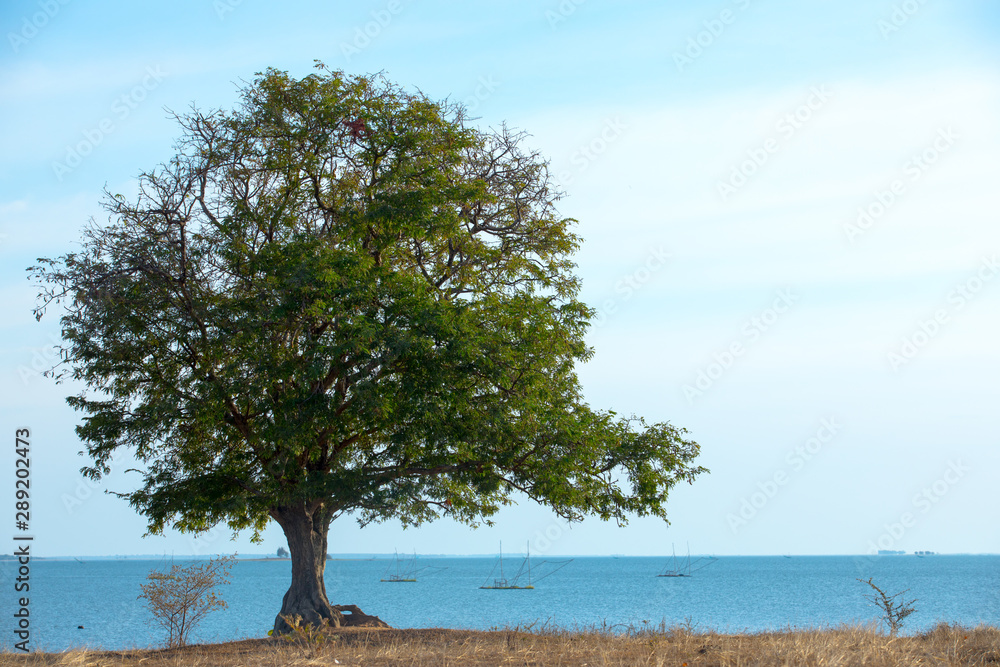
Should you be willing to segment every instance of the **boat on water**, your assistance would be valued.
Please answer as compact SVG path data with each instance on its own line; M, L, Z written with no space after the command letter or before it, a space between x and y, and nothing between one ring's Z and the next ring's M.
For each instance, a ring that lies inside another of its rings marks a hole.
M384 583L417 583L417 574L426 570L444 570L444 567L427 566L420 568L416 568L416 553L414 552L412 559L401 559L396 550L393 562L389 564L380 581Z
M691 560L689 544L688 547L686 561L682 561L679 566L673 543L672 546L672 566L656 576L673 578L688 577L692 576L692 573L704 568L719 560L715 557L700 557L693 562Z
M380 581L386 583L413 583L417 582L415 566L416 560L416 556L414 552L414 559L408 559L404 564L401 560L397 551L395 551L394 561L387 568Z
M501 542L499 557L486 581L480 588L490 590L530 590L535 588L534 583L551 575L569 563L572 559L561 561L542 561L536 565L536 573L540 566L547 564L555 565L555 569L551 569L541 576L533 576L530 555L530 544L526 549L526 554L515 574L509 579L505 574L504 569ZM499 567L499 577L494 578L494 574Z

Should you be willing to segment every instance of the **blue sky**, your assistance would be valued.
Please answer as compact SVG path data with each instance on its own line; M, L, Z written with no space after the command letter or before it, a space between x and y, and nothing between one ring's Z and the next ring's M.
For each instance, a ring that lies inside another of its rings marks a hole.
M197 540L178 534L143 539L144 522L123 503L81 482L75 416L62 399L80 388L53 384L35 372L50 356L57 318L33 319L34 291L23 270L37 258L69 252L87 218L98 215L101 188L128 194L138 173L168 159L178 130L165 111L233 106L238 84L268 66L306 76L316 59L353 73L381 71L402 85L467 102L484 127L505 122L531 133L530 144L548 157L566 195L561 207L586 241L577 258L586 300L602 312L588 339L597 354L579 373L590 404L686 427L702 446L702 462L712 473L676 491L669 505L671 525L636 519L625 529L591 520L568 528L543 509L522 504L499 515L495 527L472 530L445 521L407 532L391 523L359 529L349 517L333 524L332 552L485 553L530 540L535 553L654 555L686 542L699 554L864 554L874 543L887 549L1000 553L995 487L1000 478L996 415L1000 290L997 157L1000 146L1000 9L985 0L830 1L730 0L715 3L576 0L449 3L411 0L341 3L214 0L132 3L12 0L0 7L0 143L0 285L5 313L0 329L0 422L8 433L27 425L35 432L33 522L39 554L270 552L285 543L274 526L260 548L220 531ZM0 484L13 486L13 454L0 453ZM130 488L124 461L108 481L108 489Z

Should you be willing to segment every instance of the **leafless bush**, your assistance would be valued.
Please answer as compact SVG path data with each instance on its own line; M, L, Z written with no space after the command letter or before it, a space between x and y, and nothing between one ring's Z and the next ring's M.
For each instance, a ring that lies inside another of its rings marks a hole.
M218 597L212 589L221 584L229 584L229 572L236 556L224 556L217 559L211 559L206 563L183 566L174 564L168 572L152 570L147 577L149 583L141 585L142 592L138 597L146 600L155 621L168 631L167 645L172 648L187 644L189 634L211 611L227 607L226 602Z
M864 583L871 587L876 593L864 595L867 600L882 611L883 615L882 620L888 627L890 631L890 636L896 636L905 618L916 611L911 605L917 600L904 601L903 596L909 589L890 595L874 583L871 577L867 581L858 579L859 582Z

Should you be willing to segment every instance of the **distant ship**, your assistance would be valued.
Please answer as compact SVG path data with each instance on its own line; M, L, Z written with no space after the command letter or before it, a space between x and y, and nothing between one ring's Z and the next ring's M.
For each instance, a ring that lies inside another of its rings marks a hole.
M936 552L930 551L915 551L914 554L919 557L935 555L937 555Z
M688 551L685 565L678 567L677 559L673 544L672 545L673 556L672 563L673 567L666 570L656 576L661 577L690 577L692 573L710 565L719 559L715 557L701 557L692 563L690 555L690 549L688 544Z
M512 578L508 580L504 572L501 542L498 562L494 566L486 582L479 588L490 590L534 590L534 583L554 573L569 563L572 559L561 561L541 561L538 565L550 563L558 566L540 577L532 578L530 554L530 546L527 547L526 554L519 568ZM498 566L500 571L499 578L492 578Z
M416 568L416 555L415 551L412 559L408 559L404 562L399 556L398 551L396 551L393 563L388 566L380 581L387 583L417 583L417 573L427 570L433 570L437 571L447 569L444 567L426 566L421 568Z
M416 556L414 552L414 558L404 565L401 562L398 551L395 551L394 562L388 566L380 582L403 583L417 583L415 566Z

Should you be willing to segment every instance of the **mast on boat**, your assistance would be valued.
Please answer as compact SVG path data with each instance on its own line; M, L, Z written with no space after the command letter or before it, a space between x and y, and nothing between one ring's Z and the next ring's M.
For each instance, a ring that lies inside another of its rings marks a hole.
M714 557L708 557L706 563L692 569L692 565L696 565L707 558L701 557L692 563L690 555L690 547L688 542L687 549L686 563L683 568L677 568L676 551L672 543L672 562L673 568L655 576L662 577L688 577L692 576L692 572L702 569L715 562L718 559Z
M398 550L394 550L394 557L395 573L389 573L389 569L394 566L390 565L383 577L380 581L392 583L414 583L417 581L415 564L416 560L416 554L414 549L413 561L404 568L400 568L400 560Z
M505 586L507 582L504 576L503 570L502 551L502 541L500 541L499 546L499 555L500 577L500 585Z
M530 541L526 549L526 555L520 567L510 581L506 578L503 570L502 553L502 542L498 563L495 563L486 582L479 589L508 590L517 590L534 589L535 580L533 578L530 555ZM553 574L572 561L573 560L556 561L542 560L539 565L548 564L555 567L538 578L539 581ZM496 570L499 563L501 577L492 579L492 584L490 584L492 575ZM528 580L527 585L517 585L526 572Z
M530 541L526 541L526 559L528 574L528 588L533 588L531 578L531 572L530 549Z
M480 588L483 589L508 590L521 589L534 589L531 583L530 566L530 550L517 573L512 581L508 581L504 573L503 567L502 550L502 540L500 544L499 560L500 578L492 579L492 585L483 584ZM529 581L527 586L516 585L525 567L527 567ZM494 565L494 569L498 566Z
M417 555L414 548L412 559L404 564L396 549L394 560L386 569L380 582L397 583L415 583L418 581L417 576L419 572L429 572L431 574L445 570L448 567L427 565L422 567L417 568ZM390 571L394 568L394 572Z

